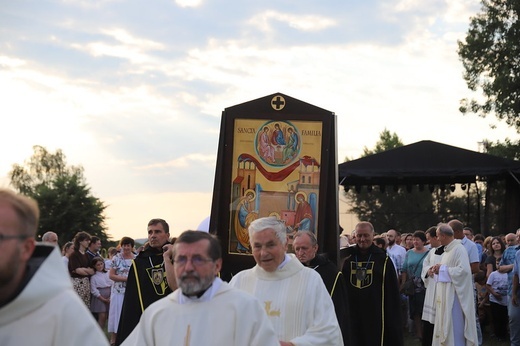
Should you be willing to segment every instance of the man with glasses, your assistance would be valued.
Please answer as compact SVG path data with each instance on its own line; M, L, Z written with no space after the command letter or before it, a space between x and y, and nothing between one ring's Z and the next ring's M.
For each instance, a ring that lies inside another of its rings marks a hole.
M261 305L254 297L230 286L217 277L222 266L221 249L218 239L208 233L199 231L185 231L179 237L173 246L172 256L170 260L173 264L175 275L179 288L171 294L148 307L143 314L139 323L122 345L231 345L241 346L245 345L262 346L278 345L277 337Z
M0 189L0 346L35 345L49 346L53 345L84 344L86 339L91 345L108 345L107 339L87 308L73 289L70 278L62 263L61 256L58 248L52 244L36 243L35 239L39 218L39 209L35 201L6 189Z
M132 331L139 321L141 315L146 308L153 303L158 300L165 297L172 292L168 284L163 255L165 245L169 244L169 225L164 219L153 219L148 222L148 241L145 247L136 257L133 262L129 272L117 335L116 341L116 345L120 345Z

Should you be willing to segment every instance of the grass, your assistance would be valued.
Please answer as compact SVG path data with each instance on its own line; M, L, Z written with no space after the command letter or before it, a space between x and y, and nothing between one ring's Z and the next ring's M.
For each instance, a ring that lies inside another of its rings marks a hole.
M482 346L501 346L510 345L509 340L505 341L499 341L496 339L491 335L492 331L492 326L488 326L484 328L483 333L483 342ZM406 331L404 338L404 346L420 346L422 345L420 341L416 338L411 335L407 332Z

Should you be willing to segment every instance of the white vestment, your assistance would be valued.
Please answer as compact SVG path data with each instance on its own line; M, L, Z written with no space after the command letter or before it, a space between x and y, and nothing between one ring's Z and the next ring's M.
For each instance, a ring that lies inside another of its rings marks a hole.
M466 250L459 240L453 240L451 243L445 246L445 251L441 259L440 264L446 267L440 269L447 269L447 274L452 282L444 282L438 281L436 284L436 292L435 302L436 304L434 332L432 345L455 345L454 336L454 330L453 307L457 305L455 294L458 299L463 316L463 322L464 328L463 333L467 346L478 345L477 331L476 327L474 298L473 287L473 280Z
M73 289L70 277L57 247L49 245L38 244L29 263L29 270L34 273L20 293L11 301L4 306L0 307L0 345L4 346L19 345L50 346L59 345L108 345L108 340L89 310Z
M440 263L442 255L435 255L437 248L432 248L423 262L423 266L421 274L422 279L426 288L425 297L423 308L422 320L428 321L429 323L434 324L435 322L435 293L436 283L433 277L429 277L427 274L430 268L436 264Z
M288 254L289 261L282 267L273 272L268 272L257 265L251 269L245 270L234 276L230 283L233 286L244 290L252 294L260 300L280 340L292 342L295 346L343 345L343 341L332 301L320 276L317 272L309 268L304 267L293 254Z
M159 346L163 345L176 346L222 345L229 346L278 346L279 342L274 331L261 306L257 299L246 293L232 287L216 278L212 286L204 294L201 298L190 299L183 295L180 288L167 296L153 303L144 311L138 324L121 346Z

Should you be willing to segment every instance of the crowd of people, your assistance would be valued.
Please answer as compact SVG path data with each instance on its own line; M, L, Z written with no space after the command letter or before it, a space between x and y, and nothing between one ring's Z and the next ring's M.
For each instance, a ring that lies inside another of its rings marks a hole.
M60 239L55 232L46 232L39 243L35 240L40 211L33 200L5 189L0 189L0 345L34 344L43 345L87 344L100 345L273 345L287 346L308 345L403 345L406 332L420 340L423 345L483 345L482 330L488 329L496 340L510 340L512 346L520 346L520 292L519 288L520 232L486 238L455 220L405 234L393 229L378 233L370 222L359 222L352 232L341 232L339 267L320 252L315 232L297 231L289 248L286 225L274 217L257 218L247 229L255 267L237 273L228 283L219 278L222 261L222 248L218 237L202 231L185 231L177 238L171 238L168 223L162 219L152 219L147 223L148 241L139 249L131 237L123 237L117 246L104 251L101 238L80 231L59 250Z
M520 345L520 315L518 281L518 262L515 268L514 262L520 258L520 229L513 233L497 236L484 237L480 234L473 234L471 227L465 227L459 220L452 220L448 223L430 227L425 231L402 234L392 229L378 234L374 233L374 245L385 251L392 262L398 277L403 332L418 338L425 345L457 345L455 332L462 330L463 334L458 336L461 345L484 345L483 330L489 330L486 337L505 342L510 341L511 345ZM352 235L343 231L344 248L356 243L356 229ZM439 310L445 312L438 302L444 302L448 307L455 306L451 316L438 314ZM455 292L446 295L446 289L451 286ZM442 323L442 329L436 328L436 321ZM456 257L453 248L460 252ZM462 262L452 262L459 257ZM458 309L458 315L454 314L454 309ZM448 241L451 236L456 242ZM443 270L443 264L448 264ZM443 272L448 272L448 278ZM445 280L451 284L444 284Z

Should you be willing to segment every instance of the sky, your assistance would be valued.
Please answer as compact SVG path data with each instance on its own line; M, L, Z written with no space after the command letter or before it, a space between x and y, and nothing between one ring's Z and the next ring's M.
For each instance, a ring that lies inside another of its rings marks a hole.
M131 0L0 0L0 147L0 187L9 187L8 174L14 163L22 164L33 154L33 145L41 145L51 151L62 149L69 165L81 165L92 194L107 204L107 232L115 241L123 236L145 238L148 219L159 217L169 221L172 235L197 227L210 213L221 115L225 108L279 92L335 113L337 118L338 162L360 157L364 147L373 148L383 130L395 132L405 144L429 140L477 151L482 140L501 140L518 137L517 132L494 119L461 114L458 110L462 97L479 97L467 89L463 76L463 67L457 55L457 41L464 39L470 20L480 9L480 2L473 0L405 0L255 1L157 0L147 2Z

